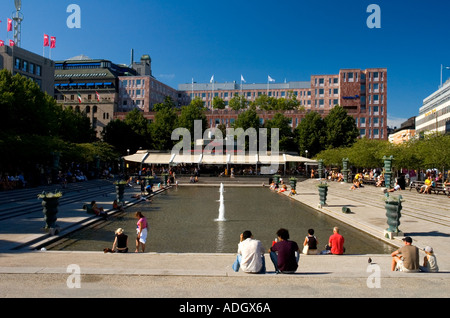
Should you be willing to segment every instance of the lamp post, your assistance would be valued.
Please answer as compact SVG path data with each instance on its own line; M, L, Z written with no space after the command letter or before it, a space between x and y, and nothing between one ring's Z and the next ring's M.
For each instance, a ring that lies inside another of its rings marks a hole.
M307 170L308 166L307 161L305 164L306 168L306 172L305 177L309 176L308 175L308 168ZM305 153L307 159L308 157L308 150L305 150Z

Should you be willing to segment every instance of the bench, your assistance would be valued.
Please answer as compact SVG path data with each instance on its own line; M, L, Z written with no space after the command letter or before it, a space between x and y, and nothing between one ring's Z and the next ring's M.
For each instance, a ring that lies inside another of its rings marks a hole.
M442 192L443 194L450 195L450 186L444 186L444 183L436 183L434 187L431 187L431 192L433 192L436 194L438 194ZM422 181L412 181L410 185L410 192L414 187L418 193L419 192L421 188L425 183Z

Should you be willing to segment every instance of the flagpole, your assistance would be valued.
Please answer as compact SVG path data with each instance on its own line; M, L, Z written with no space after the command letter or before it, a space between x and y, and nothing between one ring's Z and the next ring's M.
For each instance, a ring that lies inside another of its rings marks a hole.
M443 74L442 76L443 70L443 64L441 64L441 68L440 79L440 89L442 86L442 78Z

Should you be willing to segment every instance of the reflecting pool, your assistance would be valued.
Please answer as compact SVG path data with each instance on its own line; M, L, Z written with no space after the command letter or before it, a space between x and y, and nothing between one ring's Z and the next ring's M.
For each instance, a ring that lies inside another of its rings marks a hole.
M291 239L302 245L309 228L313 228L319 243L319 249L323 249L328 240L334 226L339 226L345 241L346 254L384 254L393 252L393 247L356 229L306 206L283 195L273 192L266 187L239 187L225 186L223 195L225 211L224 221L218 221L219 209L219 187L181 186L166 191L154 197L152 202L143 202L128 208L125 212L92 226L73 233L62 241L46 248L56 250L101 251L107 247L111 248L114 238L114 231L121 226L129 237L128 242L129 249L132 253L135 249L136 227L135 211L141 211L147 219L150 226L145 252L212 253L236 253L240 234L245 230L251 230L255 238L261 240L266 250L270 247L278 229L283 227L289 230Z

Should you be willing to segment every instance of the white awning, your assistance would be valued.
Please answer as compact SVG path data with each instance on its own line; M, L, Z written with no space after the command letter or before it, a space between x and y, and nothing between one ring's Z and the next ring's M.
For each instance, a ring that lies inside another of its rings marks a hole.
M313 159L282 153L276 155L267 154L263 155L253 154L247 154L243 155L239 154L187 154L189 155L167 153L151 152L145 150L141 150L132 155L126 156L123 158L127 161L149 164L180 164L184 163L189 164L215 164L219 165L234 164L249 164L256 165L263 164L263 165L276 163L280 164L284 164L288 162L304 163L307 165L316 165L319 163Z

